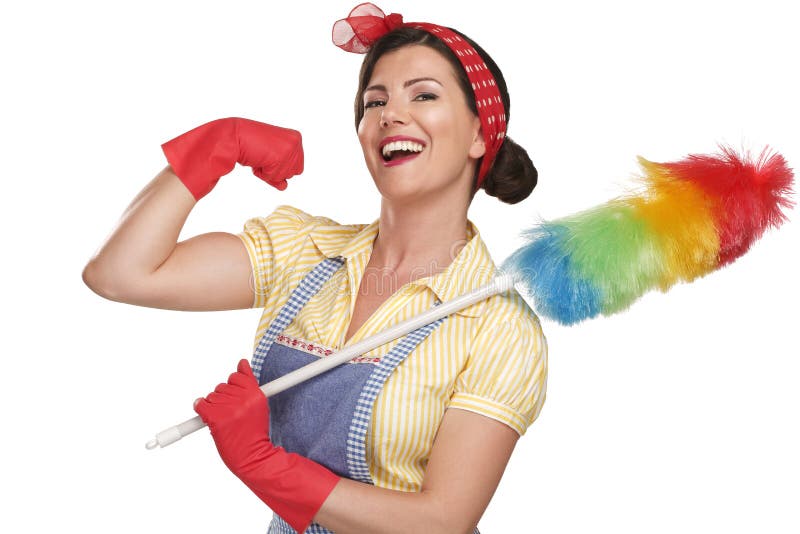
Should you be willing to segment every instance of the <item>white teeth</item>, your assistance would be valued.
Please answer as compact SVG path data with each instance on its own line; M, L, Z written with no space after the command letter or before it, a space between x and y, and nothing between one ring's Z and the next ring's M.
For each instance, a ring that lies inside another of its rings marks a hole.
M383 146L382 151L383 156L387 157L394 151L400 150L417 152L421 152L424 148L422 144L411 141L395 141L387 144Z

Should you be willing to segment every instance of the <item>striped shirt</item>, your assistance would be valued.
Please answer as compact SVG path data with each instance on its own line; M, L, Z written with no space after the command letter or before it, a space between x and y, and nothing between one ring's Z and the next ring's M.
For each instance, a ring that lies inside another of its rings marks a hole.
M397 367L376 399L366 440L366 457L375 486L404 491L419 491L436 431L447 407L468 410L502 422L523 435L539 414L546 396L547 346L538 319L522 297L512 289L453 313ZM475 225L468 219L467 242L444 272L411 281L392 293L345 344L346 334L362 278L378 231L378 219L370 224L343 225L324 217L310 215L294 207L281 205L268 216L249 218L239 236L247 248L253 269L254 308L264 308L254 340L254 347L304 275L326 258L345 256L346 263L305 306L275 342L289 342L293 347L321 356L343 348L431 308L438 297L443 303L491 281L496 268ZM399 338L362 355L355 364L373 363L393 348Z

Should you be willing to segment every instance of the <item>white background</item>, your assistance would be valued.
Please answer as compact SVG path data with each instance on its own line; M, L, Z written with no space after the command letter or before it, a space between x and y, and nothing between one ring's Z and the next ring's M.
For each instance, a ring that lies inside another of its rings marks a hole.
M249 356L260 311L188 313L144 308L103 300L82 284L81 271L137 192L166 164L159 144L210 119L239 115L297 129L303 133L307 168L280 193L237 166L191 213L180 239L211 231L239 232L246 218L267 214L284 203L346 223L373 221L380 201L364 165L352 124L352 101L361 57L342 52L330 43L330 25L355 5L337 0L316 5L300 2L32 2L4 8L0 17L2 202L4 327L1 339L2 509L0 529L5 532L264 532L270 513L221 464L206 430L164 450L146 451L143 445L153 434L192 415L191 402L227 376L239 358ZM519 443L499 488L480 524L483 534L506 532L771 532L800 532L800 459L797 327L797 221L767 235L741 260L694 283L644 297L626 313L568 328L543 321L550 345L549 395L541 416ZM406 17L457 27L485 47L502 67L513 98L509 134L528 149L540 172L540 184L530 199L510 207L479 193L470 212L498 263L520 244L517 232L540 218L554 218L602 203L629 186L637 155L666 162L693 152L714 152L718 141L758 151L768 143L795 165L800 163L796 21L790 1L569 2L456 2L395 1L381 6Z

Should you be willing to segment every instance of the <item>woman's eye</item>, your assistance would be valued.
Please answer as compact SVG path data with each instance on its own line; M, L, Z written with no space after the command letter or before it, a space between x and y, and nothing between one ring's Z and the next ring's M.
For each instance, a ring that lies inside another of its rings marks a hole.
M366 108L365 109L384 105L385 103L384 101L380 100L371 100L366 102L364 106Z
M415 100L435 100L438 96L432 93L421 93L415 97Z

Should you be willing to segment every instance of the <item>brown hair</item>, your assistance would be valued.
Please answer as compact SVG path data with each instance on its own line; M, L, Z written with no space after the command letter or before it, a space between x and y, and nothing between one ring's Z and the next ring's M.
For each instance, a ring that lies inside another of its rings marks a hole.
M403 26L388 33L375 42L363 60L359 76L359 83L354 105L356 130L364 114L363 93L368 84L375 66L380 57L389 52L410 45L420 45L427 46L437 51L451 63L467 102L472 112L478 115L471 84L459 60L447 45L431 34L421 29ZM538 182L538 173L526 151L510 138L506 136L497 155L484 180L482 186L486 193L510 204L514 204L528 197ZM492 73L497 83L505 110L507 121L510 120L510 100L504 78L499 68L489 55L476 43L456 30L450 29L466 40L477 51ZM472 190L474 195L480 161L477 162Z

